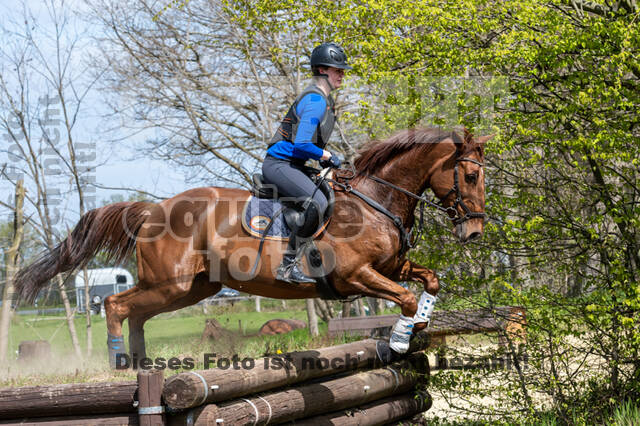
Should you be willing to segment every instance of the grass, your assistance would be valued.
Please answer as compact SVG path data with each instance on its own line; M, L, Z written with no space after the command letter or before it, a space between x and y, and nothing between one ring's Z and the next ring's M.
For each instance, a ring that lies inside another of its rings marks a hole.
M307 329L296 330L286 335L268 336L257 336L259 329L266 321L278 318L308 320L304 301L288 301L285 311L280 302L262 299L262 312L255 312L254 301L241 301L232 306L208 306L206 314L201 306L193 306L175 312L158 315L145 324L145 337L147 344L147 356L153 359L160 357L167 359L174 357L182 359L188 357L194 360L196 369L204 367L204 353L215 353L217 358L234 356L256 358L272 353L309 349L338 344L358 339L349 337L328 338L326 334L327 324L319 322L320 336L312 338ZM96 315L92 316L92 334L93 352L90 358L77 359L73 351L65 317L61 315L55 316L15 315L10 329L9 352L9 362L0 369L0 386L18 386L95 381L118 381L135 379L135 372L129 370L113 371L108 368L106 341L107 332L105 319ZM45 364L24 364L16 361L19 342L26 340L46 340L51 344L52 358ZM215 318L228 333L221 340L200 342L206 319ZM85 316L77 316L74 320L81 348L86 351ZM129 334L126 320L122 329L126 341ZM182 370L168 370L164 373L169 376Z
M612 425L619 426L636 426L640 425L640 402L637 401L635 402L629 400L622 403L616 408L613 414Z

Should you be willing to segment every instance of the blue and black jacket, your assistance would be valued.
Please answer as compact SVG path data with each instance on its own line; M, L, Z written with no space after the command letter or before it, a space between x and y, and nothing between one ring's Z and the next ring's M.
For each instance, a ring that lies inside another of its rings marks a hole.
M311 84L298 96L284 118L270 142L267 154L280 159L289 160L296 164L303 164L309 159L319 160L334 128L335 122L335 104L331 95L325 96L323 91L316 84Z

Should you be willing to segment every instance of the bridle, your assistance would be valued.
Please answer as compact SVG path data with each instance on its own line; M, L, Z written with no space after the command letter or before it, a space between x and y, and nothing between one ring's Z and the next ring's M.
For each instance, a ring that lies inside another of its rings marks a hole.
M418 236L422 233L424 227L423 208L425 204L446 214L456 226L474 218L486 218L485 212L477 212L471 211L462 198L459 182L458 164L464 161L468 161L483 167L484 164L474 159L466 157L455 158L453 187L441 198L439 202L435 202L421 195L416 194L378 177L373 175L364 175L364 177L391 188L419 201L421 203L420 208L420 220L418 232L412 239L406 230L402 220L399 216L394 215L377 201L356 190L349 184L344 184L333 179L329 179L333 183L341 187L345 192L354 194L371 206L391 219L399 230L402 242L401 255L407 250L414 247ZM455 194L456 198L453 204L447 208L442 205L451 194ZM355 168L353 168L353 176L342 178L347 181L356 176ZM458 210L459 205L465 213L461 216Z
M454 169L454 182L453 186L446 195L441 198L440 204L437 205L438 208L448 214L455 226L473 218L480 218L484 219L487 215L483 212L475 212L470 210L468 206L464 203L460 189L459 184L458 163L465 161L471 162L483 168L484 164L476 160L466 157L456 158ZM440 205L453 193L456 193L456 198L452 206L445 208ZM464 216L460 216L457 207L461 206L465 213ZM452 211L455 214L452 216L448 213Z

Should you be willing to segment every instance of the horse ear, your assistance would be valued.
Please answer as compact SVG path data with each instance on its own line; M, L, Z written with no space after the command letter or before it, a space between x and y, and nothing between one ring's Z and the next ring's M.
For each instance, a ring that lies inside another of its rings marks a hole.
M473 138L473 136L471 132L465 127L463 130L463 140L465 145L472 142Z
M485 143L490 140L496 136L496 134L492 134L490 135L480 136L475 138L475 142L479 145L484 146Z

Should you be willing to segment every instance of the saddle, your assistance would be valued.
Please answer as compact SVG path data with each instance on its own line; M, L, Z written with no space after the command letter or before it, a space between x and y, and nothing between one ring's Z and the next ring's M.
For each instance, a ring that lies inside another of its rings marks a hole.
M265 183L261 174L253 174L252 179L252 197L248 200L243 216L243 226L248 233L258 238L262 238L265 230L269 229L264 238L268 239L287 240L290 235L292 229L301 228L300 223L304 221L304 210L303 201L292 201L278 198L277 186ZM307 234L313 234L313 238L320 234L328 224L334 208L335 195L333 189L327 180L323 180L318 188L327 198L328 204L323 223L313 229L308 230ZM318 170L311 168L307 168L306 173L316 185L322 179L318 174ZM270 221L273 222L269 228ZM307 225L303 224L303 228Z
M287 240L292 229L301 229L296 224L305 217L302 202L291 202L279 199L275 185L266 184L261 174L253 174L252 196L246 204L245 211L243 215L243 226L251 235L261 239L258 251L258 255L251 274L255 273L262 248L265 239ZM335 200L334 190L326 179L319 182L322 178L319 174L319 170L306 168L307 174L323 193L327 197L328 203L324 222L315 230L310 241L306 244L304 250L310 272L316 278L319 297L325 300L341 300L345 299L336 289L324 268L321 254L313 240L324 231L329 221L334 208Z

